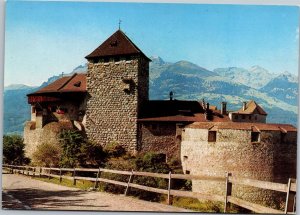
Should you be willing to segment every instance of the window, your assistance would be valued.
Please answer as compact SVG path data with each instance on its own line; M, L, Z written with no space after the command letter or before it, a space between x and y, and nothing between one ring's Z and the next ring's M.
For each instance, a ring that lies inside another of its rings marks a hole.
M251 116L250 114L249 117L250 121L252 117Z
M238 119L238 115L234 115L234 119Z
M245 119L245 115L242 115L242 119Z
M157 130L158 129L158 125L156 124L152 124L151 127L152 130Z
M183 159L184 161L188 159L188 156L183 156Z
M208 131L208 142L216 142L216 131Z
M286 141L286 133L281 133L281 143L285 143Z
M187 170L186 169L185 174L190 174L190 172L191 171Z
M260 132L251 132L251 142L259 142L260 140Z
M32 113L35 113L36 111L36 109L33 105L32 107Z

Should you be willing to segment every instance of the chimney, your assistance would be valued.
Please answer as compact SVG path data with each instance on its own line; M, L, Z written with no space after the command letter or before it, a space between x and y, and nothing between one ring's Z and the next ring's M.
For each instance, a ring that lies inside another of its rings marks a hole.
M246 109L246 106L247 102L243 102L243 111L247 110Z
M212 112L209 108L209 103L206 104L206 109L204 115L205 113L205 119L208 120L212 120Z
M222 102L221 105L221 114L224 115L227 113L226 106L227 106L227 102Z
M170 101L174 100L173 99L173 92L171 90L169 94L170 98Z

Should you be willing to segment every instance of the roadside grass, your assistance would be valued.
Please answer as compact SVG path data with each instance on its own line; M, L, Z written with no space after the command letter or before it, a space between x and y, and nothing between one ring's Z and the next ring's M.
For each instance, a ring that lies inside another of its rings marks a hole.
M220 202L205 201L203 202L198 200L198 199L186 197L174 197L173 200L173 204L171 205L178 207L192 210L200 212L219 213L223 213L224 208L224 204Z
M214 213L223 213L223 209L224 207L223 203L219 202L214 202L208 201L202 202L197 199L184 197L173 197L173 201L172 206L188 209L199 212ZM74 188L78 188L82 190L87 190L94 187L94 182L82 180L76 180L76 185L73 185L73 181L68 179L63 178L61 183L60 184L59 178L55 178L41 177L33 177L31 178L36 179L41 181L48 182L60 185ZM164 197L160 203L167 204L166 201L166 196L164 196ZM102 192L104 192L100 185L97 189L97 191ZM233 213L237 213L238 211L233 209L229 212ZM130 197L136 198L138 197L131 196L130 194Z
M65 179L63 178L61 183L59 179L60 178L52 178L51 176L50 180L48 177L33 177L31 178L39 180L41 181L53 183L59 185L75 188L78 188L82 190L87 190L94 187L94 182L83 180L76 180L76 185L74 185L72 180Z

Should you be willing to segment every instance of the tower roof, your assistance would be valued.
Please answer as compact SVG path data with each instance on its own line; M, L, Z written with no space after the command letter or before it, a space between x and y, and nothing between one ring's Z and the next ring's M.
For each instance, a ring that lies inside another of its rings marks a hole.
M125 33L120 30L118 30L106 40L97 48L91 53L85 57L87 58L85 59L90 59L98 57L123 56L126 55L140 54L150 61L150 59L132 42L125 34Z

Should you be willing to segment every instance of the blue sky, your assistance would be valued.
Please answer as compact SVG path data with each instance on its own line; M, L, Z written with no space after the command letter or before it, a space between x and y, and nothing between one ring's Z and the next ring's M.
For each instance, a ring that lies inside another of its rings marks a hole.
M121 28L147 56L161 56L165 61L174 62L181 60L188 60L210 70L221 67L229 67L233 66L247 68L255 65L259 65L274 73L288 71L294 74L298 74L299 8L294 6L269 6L235 5L172 4L128 3L74 2L43 2L21 1L8 1L6 5L5 44L5 85L16 84L39 85L53 75L70 72L79 65L86 63L85 56L95 49L108 37L118 29L118 19L122 20Z

